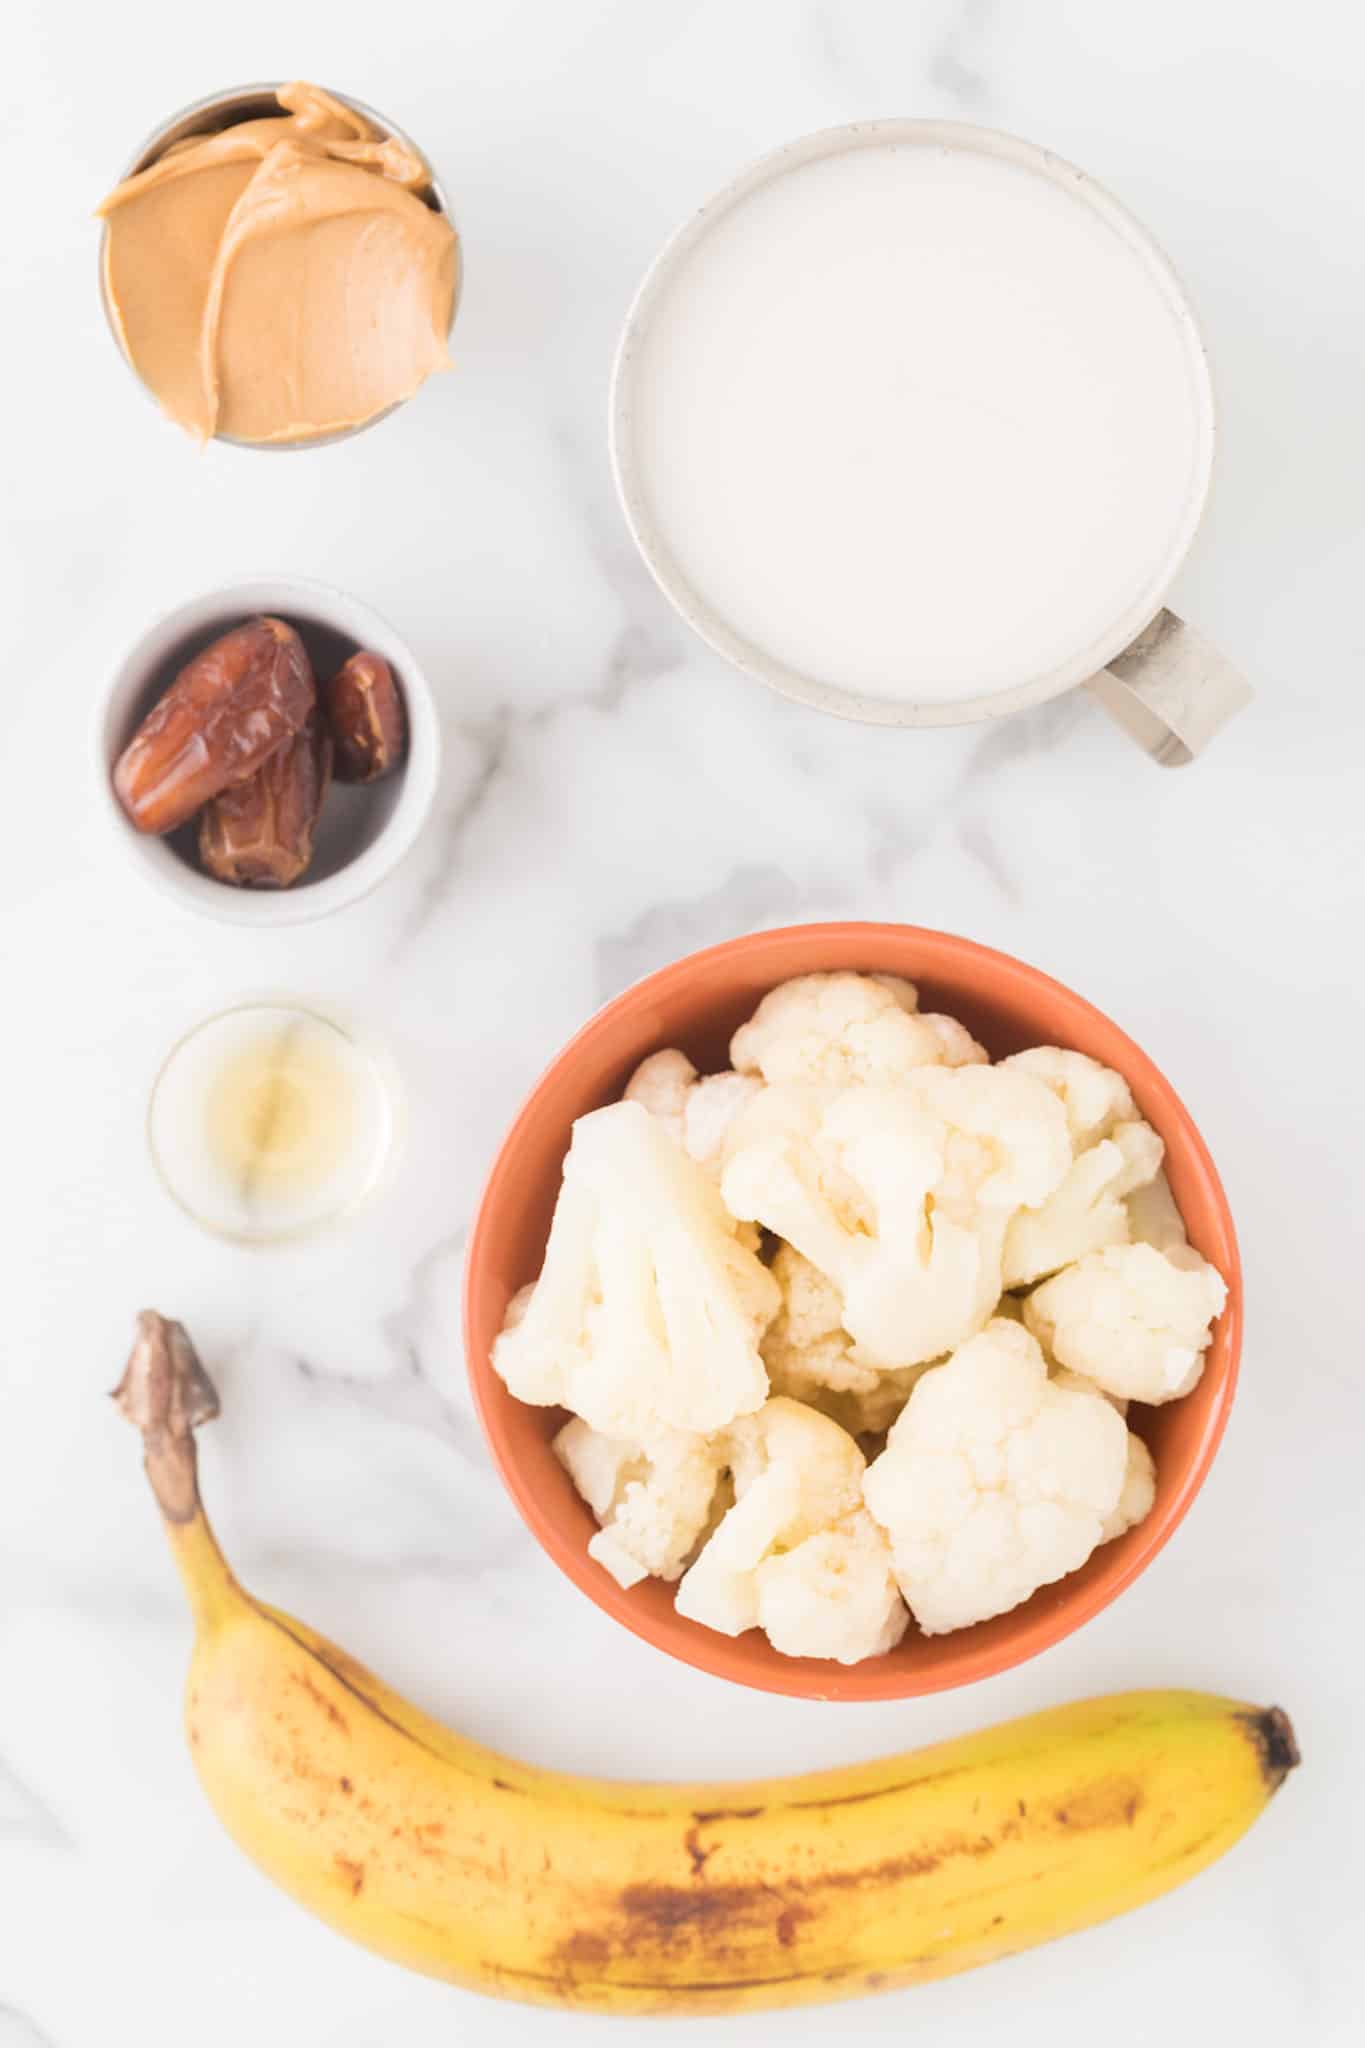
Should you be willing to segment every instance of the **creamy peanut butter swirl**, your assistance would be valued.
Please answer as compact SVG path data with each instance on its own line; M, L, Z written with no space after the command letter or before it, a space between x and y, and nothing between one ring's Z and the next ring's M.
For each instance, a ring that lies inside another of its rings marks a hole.
M451 365L446 345L458 268L458 241L448 221L416 196L429 179L425 164L403 142L378 136L364 117L318 88L298 81L278 91L282 113L174 144L153 165L122 182L97 209L107 223L104 264L107 297L124 353L171 418L202 442L215 435L255 442L295 442L359 425L412 394L431 373Z

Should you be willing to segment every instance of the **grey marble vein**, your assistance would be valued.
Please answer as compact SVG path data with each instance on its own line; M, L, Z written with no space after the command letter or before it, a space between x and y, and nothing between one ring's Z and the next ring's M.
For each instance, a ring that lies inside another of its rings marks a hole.
M982 870L1002 897L1012 905L1022 901L1020 889L1010 870L1008 862L985 817L979 814L962 820L957 829L958 842Z
M55 2048L53 2037L39 2027L31 2017L13 2005L0 2003L0 2048Z
M453 1304L459 1296L456 1276L442 1292L438 1277L448 1263L458 1269L467 1233L464 1226L439 1238L416 1260L406 1297L399 1307L380 1319L380 1335L392 1361L387 1371L373 1376L348 1373L320 1366L298 1351L289 1355L294 1373L314 1387L363 1407L387 1419L437 1435L466 1462L484 1468L487 1456L472 1416L441 1388L462 1386L459 1344ZM430 1353L439 1330L451 1353L439 1369L433 1369ZM438 1300L444 1300L445 1316L438 1311Z
M984 723L964 765L959 787L963 792L999 770L1027 756L1052 753L1086 721L1099 718L1098 708L1083 690L1071 690L1063 696L1006 719Z
M821 906L820 892L800 887L778 867L747 863L731 872L718 886L696 897L653 905L619 932L605 934L597 940L595 978L600 1001L605 1001L635 981L683 955L743 932L819 914L821 907L833 908L839 898L831 891L827 906Z
M70 1850L76 1846L74 1838L56 1812L0 1757L0 1840L19 1837L56 1848Z
M390 963L406 952L428 924L447 895L458 864L461 843L469 826L477 817L494 786L508 754L515 716L509 706L498 706L485 722L460 724L457 729L476 749L473 772L438 819L435 829L437 854L410 908L398 926L388 951Z
M665 601L631 536L617 500L584 485L601 467L596 446L589 450L575 426L561 420L550 435L570 495L575 502L593 563L622 611L623 621L606 659L603 682L585 698L610 710L634 682L659 676L678 666L693 643L691 631Z
M931 81L966 110L977 111L989 102L991 91L984 56L986 35L995 13L995 0L959 0L949 24L935 41L929 53L928 70Z
M387 1374L372 1379L321 1368L299 1354L292 1355L290 1362L298 1376L331 1395L342 1398L386 1419L440 1436L464 1461L483 1463L480 1439L469 1418L461 1414L427 1379L414 1346L408 1346Z

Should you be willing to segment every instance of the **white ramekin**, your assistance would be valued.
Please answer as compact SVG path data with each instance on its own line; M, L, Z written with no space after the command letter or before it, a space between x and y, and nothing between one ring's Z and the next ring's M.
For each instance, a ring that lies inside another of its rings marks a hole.
M431 809L439 779L441 758L440 725L433 693L410 648L379 615L343 591L307 579L260 576L205 592L178 605L139 635L103 682L95 710L91 745L96 796L108 840L133 871L183 908L222 923L263 928L309 923L346 908L374 890L410 851ZM147 710L190 657L240 621L261 614L279 616L309 633L333 636L343 653L362 647L384 656L401 685L407 717L407 751L395 775L365 788L334 787L324 808L316 875L281 891L238 888L199 872L173 842L136 832L117 800L112 781L113 766Z

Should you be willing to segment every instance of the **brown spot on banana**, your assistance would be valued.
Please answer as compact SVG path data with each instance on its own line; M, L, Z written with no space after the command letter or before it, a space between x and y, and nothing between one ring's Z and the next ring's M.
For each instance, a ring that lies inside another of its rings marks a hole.
M698 1822L688 1829L684 1836L684 1846L692 1864L693 1877L701 1878L706 1862L718 1845L714 1845L710 1848L703 1847L700 1842L700 1823Z
M1144 1802L1143 1788L1134 1778L1101 1779L1080 1790L1055 1809L1055 1818L1062 1828L1075 1832L1104 1828L1131 1827Z
M580 1930L570 1935L556 1952L558 1957L568 1966L581 1966L587 1968L600 1968L609 1962L611 1955L610 1945L603 1936L585 1930Z
M334 1857L334 1864L343 1881L348 1885L352 1897L358 1897L364 1888L366 1874L365 1865L338 1853Z
M785 1948L790 1947L795 1943L797 1930L801 1922L811 1917L807 1908L793 1904L787 1906L779 1913L776 1924L776 1931L779 1944Z
M323 1692L305 1671L295 1671L292 1675L295 1683L321 1710L329 1721L344 1733L349 1733L348 1724L338 1708Z

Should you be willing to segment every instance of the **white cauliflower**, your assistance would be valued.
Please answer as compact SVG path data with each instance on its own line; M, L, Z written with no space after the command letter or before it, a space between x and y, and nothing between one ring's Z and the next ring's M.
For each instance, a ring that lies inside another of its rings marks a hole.
M493 1348L493 1364L516 1397L535 1405L566 1406L606 1436L645 1443L667 1428L705 1434L762 1405L768 1381L757 1343L780 1303L777 1281L740 1241L714 1184L637 1102L621 1102L577 1121L540 1275L519 1317L514 1309Z
M1123 1484L1118 1502L1105 1523L1101 1535L1102 1543L1113 1540L1144 1520L1154 1504L1156 1495L1156 1472L1152 1454L1143 1439L1130 1430L1128 1434L1127 1459Z
M1014 1054L999 1063L1004 1068L1025 1072L1047 1084L1063 1104L1074 1148L1079 1153L1110 1134L1116 1124L1134 1120L1138 1114L1130 1089L1121 1075L1085 1054L1053 1046L1041 1046Z
M1128 1402L1174 1399L1195 1386L1226 1287L1192 1248L1163 1170L1163 1148L1120 1074L1066 1047L1036 1047L995 1063L957 1019L921 1012L915 984L890 974L808 974L772 990L730 1043L734 1070L703 1077L678 1047L653 1053L632 1074L623 1101L577 1122L540 1277L511 1301L492 1360L517 1398L573 1411L553 1449L599 1524L588 1553L625 1588L649 1576L675 1583L678 1613L731 1636L758 1626L780 1653L856 1662L892 1648L915 1615L928 1635L1004 1614L1143 1520L1157 1497L1153 1454L1127 1424ZM857 1440L886 1433L886 1447L869 1468ZM770 1269L757 1257L764 1229L778 1240Z
M762 1339L761 1348L773 1393L806 1402L832 1418L853 1435L884 1432L900 1411L922 1366L884 1372L861 1361L842 1322L842 1302L836 1287L791 1245L781 1244L770 1267L782 1291L782 1307Z
M667 1048L647 1057L634 1071L623 1092L623 1100L637 1102L666 1128L677 1144L683 1145L683 1120L688 1096L699 1080L698 1071L685 1053L676 1048Z
M606 1437L575 1416L554 1438L553 1449L601 1526L588 1544L588 1553L626 1589L647 1575L673 1582L680 1577L708 1526L725 1458L717 1440L669 1429L644 1444Z
M714 1177L718 1177L726 1134L736 1117L763 1089L759 1078L727 1071L702 1078L686 1054L672 1047L648 1057L635 1071L624 1092L624 1099L638 1102L666 1127L674 1140Z
M1061 1183L1073 1160L1065 1111L1055 1093L1035 1077L1006 1064L920 1070L912 1077L909 1089L915 1103L941 1121L947 1132L944 1178L934 1191L935 1202L964 1220L984 1208L1010 1215L1017 1207L1043 1204Z
M1130 1404L1127 1399L1109 1393L1098 1387L1094 1381L1083 1375L1062 1367L1058 1367L1049 1360L1049 1377L1055 1385L1077 1391L1100 1395L1122 1416L1126 1418ZM1045 1347L1041 1347L1047 1360L1048 1356Z
M889 1648L903 1631L907 1620L891 1574L889 1550L862 1512L863 1457L852 1439L831 1420L796 1402L777 1396L724 1433L735 1499L678 1586L677 1612L730 1636L771 1622L785 1654L829 1657L851 1663Z
M1143 1520L1154 1503L1156 1487L1155 1464L1151 1453L1143 1439L1130 1429L1128 1436L1128 1456L1123 1487L1118 1503L1105 1525L1101 1540L1105 1542L1112 1540ZM1092 1379L1059 1366L1050 1372L1053 1385L1084 1393L1099 1393L1121 1417L1127 1417L1129 1400L1098 1388Z
M947 1632L1004 1613L1081 1565L1099 1543L1121 1497L1127 1462L1127 1427L1106 1400L1050 1383L1041 1348L1021 1325L999 1318L918 1382L882 1453L866 1471L865 1504L891 1541L896 1578L913 1614L926 1634Z
M820 1113L813 1136L808 1125L738 1144L722 1174L722 1195L733 1215L758 1222L789 1243L833 1282L842 1300L842 1323L857 1347L859 1361L883 1371L937 1359L987 1319L1001 1291L999 1262L1003 1227L985 1233L930 1205L930 1195L943 1174L946 1132L941 1122L921 1110L908 1089L865 1086L844 1090Z
M933 1033L940 1047L940 1064L952 1068L969 1065L989 1064L990 1056L987 1051L958 1020L949 1015L940 1013L922 1013L919 1021Z
M732 1064L740 1073L759 1074L769 1084L821 1085L882 1084L901 1079L918 1066L958 1060L983 1060L988 1056L954 1019L920 1016L913 986L898 979L844 972L808 974L781 985L764 997L753 1017L735 1033L730 1046Z
M907 978L886 973L875 972L867 977L889 991L900 1007L908 1013L917 1013L919 1008L919 998L917 986Z
M775 1649L786 1655L831 1659L848 1665L886 1652L898 1643L909 1625L909 1614L896 1585L886 1538L866 1510L860 1507L787 1550L768 1556L756 1572L758 1623Z
M1188 1239L1183 1220L1166 1175L1163 1171L1157 1173L1150 1182L1133 1190L1126 1200L1131 1241L1146 1243L1163 1252L1187 1248Z
M1226 1286L1214 1268L1192 1251L1161 1252L1148 1244L1115 1246L1086 1256L1037 1288L1024 1302L1025 1322L1061 1365L1087 1377L1107 1392L1151 1404L1177 1399L1192 1390L1200 1376L1212 1326L1226 1300Z
M1026 1286L1096 1250L1130 1241L1130 1217L1126 1199L1135 1189L1149 1184L1160 1169L1165 1150L1159 1135L1142 1119L1113 1124L1110 1133L1081 1152L1056 1190L1041 1206L1020 1209L1010 1221L1005 1240L1003 1275L1006 1288Z
M919 1068L900 1085L865 1085L838 1090L772 1085L734 1125L722 1181L723 1200L734 1215L756 1221L792 1245L834 1283L842 1300L842 1324L854 1341L859 1362L887 1371L936 1360L985 1325L1002 1292L1002 1250L1010 1215L1024 1202L1045 1202L1071 1166L1071 1151L1063 1106L1049 1087L1027 1074L971 1065Z

